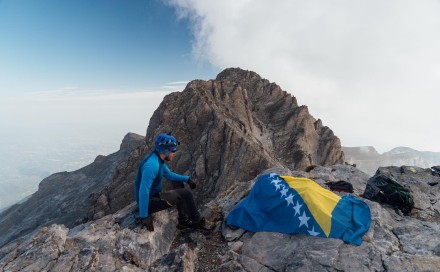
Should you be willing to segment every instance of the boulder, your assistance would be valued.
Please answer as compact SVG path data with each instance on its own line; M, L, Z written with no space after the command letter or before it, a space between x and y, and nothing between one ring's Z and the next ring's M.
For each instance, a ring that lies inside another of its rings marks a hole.
M165 210L155 215L155 232L148 232L135 223L136 208L133 204L111 215L70 228L60 225L54 225L40 228L28 235L8 244L0 249L0 270L9 271L168 271L437 271L440 266L440 222L436 216L425 217L420 214L430 214L431 205L405 216L394 208L364 199L370 208L372 221L369 231L364 235L362 244L358 246L347 244L338 239L314 237L300 234L289 235L280 233L262 232L255 233L240 229L232 229L223 222L227 215L248 193L258 177L246 181L238 181L227 190L220 193L203 207L202 214L215 223L216 227L211 233L196 231L188 233L177 232L175 227L177 215L175 210ZM316 167L308 172L292 170L281 167L267 169L259 174L276 173L283 175L303 176L314 180L325 187L325 180L350 180L356 192L362 192L361 187L365 185L369 176L353 167L345 165L335 165L330 167ZM423 186L426 169L417 169L416 173L405 168L399 170L398 181L411 180L413 186ZM427 191L419 190L413 192L418 199L426 198L431 195L440 195L438 185L427 187ZM395 173L396 168L381 169Z

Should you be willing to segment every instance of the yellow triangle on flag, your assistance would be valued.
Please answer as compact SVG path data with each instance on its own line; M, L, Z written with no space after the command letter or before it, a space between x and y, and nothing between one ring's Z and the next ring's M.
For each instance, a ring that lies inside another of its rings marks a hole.
M316 221L324 232L327 237L329 236L331 229L332 213L337 204L341 198L341 197L326 189L322 187L317 183L311 179L298 177L285 176L281 176L291 188L295 190L301 197Z

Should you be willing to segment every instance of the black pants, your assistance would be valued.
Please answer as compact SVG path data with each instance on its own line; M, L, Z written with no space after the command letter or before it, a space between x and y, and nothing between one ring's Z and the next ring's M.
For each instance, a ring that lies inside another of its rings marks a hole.
M178 212L178 221L183 222L189 219L194 222L199 222L201 218L196 206L192 193L188 189L182 188L161 192L151 197L150 196L148 213L151 214L171 207L176 205Z

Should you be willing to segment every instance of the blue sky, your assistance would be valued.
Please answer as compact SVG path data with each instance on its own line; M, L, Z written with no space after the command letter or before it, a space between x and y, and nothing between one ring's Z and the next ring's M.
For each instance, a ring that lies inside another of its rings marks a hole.
M77 169L93 161L96 156L116 152L125 133L132 132L145 135L151 115L167 93L183 90L187 82L194 79L213 79L223 68L236 67L254 71L296 97L299 105L307 105L311 114L333 130L344 146L373 146L381 153L401 145L424 151L440 151L440 128L438 124L440 93L440 0L340 0L336 1L320 0L308 1L298 0L4 0L0 1L0 182L27 187L9 200L9 204L36 190L40 177L23 177L22 171L43 173ZM9 192L0 191L0 200Z
M0 209L17 201L34 192L42 178L41 174L75 170L92 162L97 155L106 155L117 151L125 133L132 132L145 135L150 117L168 92L182 90L188 81L195 79L211 79L220 71L205 60L198 60L192 53L194 36L189 18L178 18L175 8L159 0L0 0L0 188Z
M195 78L210 79L218 72L205 63L195 61L191 54L192 33L187 19L178 20L175 15L175 9L158 0L77 0L73 1L59 0L0 0L0 90L1 94L59 90L65 88L75 88L83 90L121 90L130 91L161 86L167 82L191 80Z
M61 124L75 126L86 135L89 127L108 125L120 138L125 130L144 134L151 114L166 93L172 90L182 90L187 82L194 79L210 79L226 67L239 67L256 72L295 96L300 104L308 106L310 113L332 129L341 140L343 146L375 146L381 153L401 145L421 150L440 151L440 128L436 127L440 97L440 35L440 0L415 1L411 0L340 0L336 2L324 0L307 1L299 0L274 1L256 0L63 0L0 0L0 124L12 131L14 127L57 127ZM117 103L117 99L123 99L126 109Z

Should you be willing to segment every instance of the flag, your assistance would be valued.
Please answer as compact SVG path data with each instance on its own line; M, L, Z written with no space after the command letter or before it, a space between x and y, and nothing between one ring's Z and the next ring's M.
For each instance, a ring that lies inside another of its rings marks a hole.
M314 181L306 178L283 176L273 173L260 176L247 197L234 208L227 216L227 223L254 232L265 231L291 234L300 233L320 237L338 238L348 243L360 245L362 241L362 237L369 229L371 220L370 209L365 202L349 194L341 197L322 187Z

